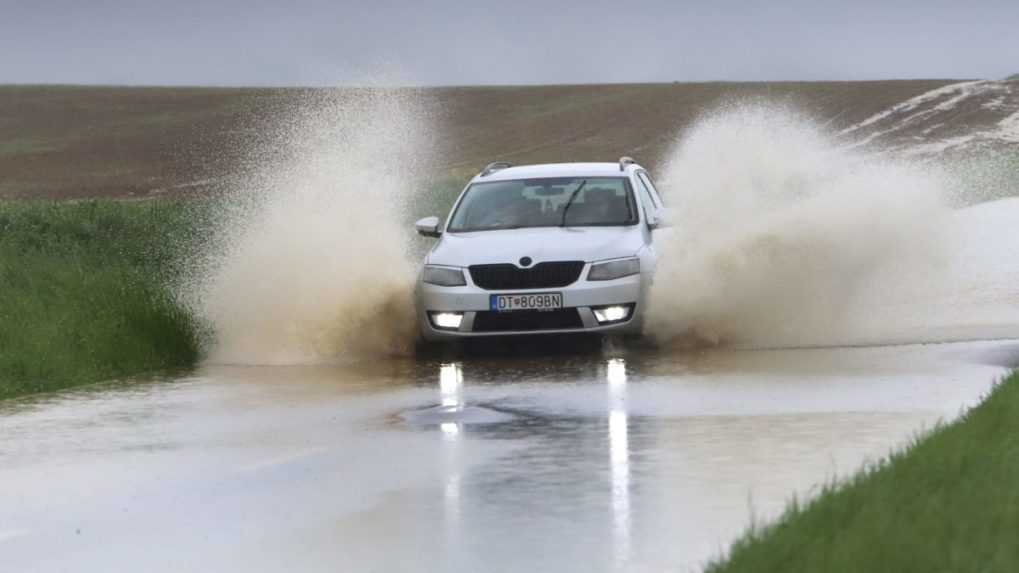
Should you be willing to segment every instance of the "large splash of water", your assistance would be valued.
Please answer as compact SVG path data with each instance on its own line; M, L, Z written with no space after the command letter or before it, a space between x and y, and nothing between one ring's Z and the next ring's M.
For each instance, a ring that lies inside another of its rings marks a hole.
M650 333L663 343L702 342L760 346L842 343L880 336L860 329L861 303L878 284L893 296L907 296L943 269L944 231L949 212L943 201L947 191L942 177L931 169L861 154L848 150L813 122L790 109L757 103L729 105L706 117L691 128L677 144L661 175L675 224L661 243L662 256L652 293Z
M932 326L951 326L986 314L974 332L987 332L986 325L1001 321L998 302L986 308L982 300L1002 301L1013 293L1015 272L987 277L986 267L1001 268L1000 260L982 260L989 244L1015 244L1002 238L971 240L991 209L949 211L944 200L957 192L944 172L927 163L908 163L854 150L793 109L757 103L729 105L709 114L683 134L659 175L672 211L673 228L659 235L660 263L651 297L648 333L663 344L724 343L752 346L814 345L939 339ZM407 257L408 238L400 214L412 192L420 191L431 143L427 110L418 94L395 89L313 93L290 117L288 127L270 135L256 156L259 167L223 201L217 242L209 246L200 279L188 292L191 302L215 329L213 361L243 363L307 363L342 358L402 354L411 350L416 332L412 301L413 264ZM987 294L978 301L972 294L979 286ZM929 315L941 310L940 323Z
M344 357L406 353L414 342L415 325L411 294L413 268L406 255L407 238L399 217L430 143L424 141L427 114L418 96L409 90L364 89L313 93L286 114L287 126L269 136L255 157L260 164L223 201L217 244L211 245L204 275L191 295L195 305L216 331L211 357L214 361L237 363L308 363Z

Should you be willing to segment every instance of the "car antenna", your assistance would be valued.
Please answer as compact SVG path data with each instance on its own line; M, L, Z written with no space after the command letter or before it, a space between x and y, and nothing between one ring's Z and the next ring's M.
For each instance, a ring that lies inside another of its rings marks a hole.
M568 210L572 204L577 195L580 191L586 184L587 180L585 179L571 194L564 208L562 217L560 227L565 227L566 219Z

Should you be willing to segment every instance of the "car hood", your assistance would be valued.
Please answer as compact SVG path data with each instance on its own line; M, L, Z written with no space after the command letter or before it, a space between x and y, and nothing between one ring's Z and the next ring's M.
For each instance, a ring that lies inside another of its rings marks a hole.
M546 261L581 260L587 262L635 255L644 243L639 225L625 227L603 227L567 228L551 227L484 231L478 232L444 234L439 242L429 254L425 263L455 266L467 266L477 264L508 263L516 264L522 257L530 257L535 264Z

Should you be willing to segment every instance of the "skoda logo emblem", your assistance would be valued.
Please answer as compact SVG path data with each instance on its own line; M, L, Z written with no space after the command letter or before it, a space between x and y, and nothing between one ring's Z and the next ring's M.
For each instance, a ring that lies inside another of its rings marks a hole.
M533 261L530 257L525 257L520 258L519 262L522 267L527 267L531 265Z

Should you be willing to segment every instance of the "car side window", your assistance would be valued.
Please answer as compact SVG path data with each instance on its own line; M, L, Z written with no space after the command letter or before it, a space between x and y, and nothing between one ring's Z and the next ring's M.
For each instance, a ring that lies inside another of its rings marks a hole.
M645 213L645 218L650 219L656 211L657 209L649 191L642 179L638 178L636 181L636 186L638 189L638 194Z
M662 207L663 205L660 195L654 185L647 172L640 171L636 174L648 189L653 200L656 206Z

